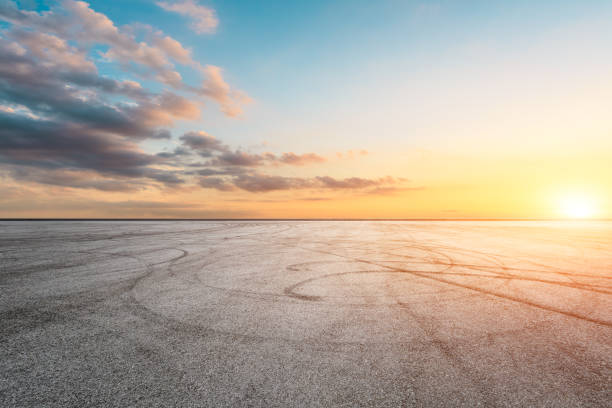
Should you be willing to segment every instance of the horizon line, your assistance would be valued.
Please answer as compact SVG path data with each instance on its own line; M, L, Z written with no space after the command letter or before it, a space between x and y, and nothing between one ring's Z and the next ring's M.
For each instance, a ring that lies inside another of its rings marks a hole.
M14 218L0 218L0 222L5 221L416 221L496 221L570 221L574 222L589 221L612 221L612 218L101 218L40 218L34 217L28 218L22 217L20 218L16 217Z

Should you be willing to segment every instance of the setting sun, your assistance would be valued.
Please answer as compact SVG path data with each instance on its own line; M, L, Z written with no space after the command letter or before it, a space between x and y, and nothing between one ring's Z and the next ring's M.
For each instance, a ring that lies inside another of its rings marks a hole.
M573 218L590 218L594 216L596 212L596 206L592 197L577 194L565 196L560 200L560 212L564 217Z

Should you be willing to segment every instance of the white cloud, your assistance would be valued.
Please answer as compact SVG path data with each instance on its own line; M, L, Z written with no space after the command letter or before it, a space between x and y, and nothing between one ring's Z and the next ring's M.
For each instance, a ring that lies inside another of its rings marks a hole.
M36 52L39 57L43 54L64 65L68 64L82 71L96 72L96 67L87 57L85 50L89 51L92 44L108 44L108 50L101 55L108 61L117 62L122 67L148 79L152 78L179 91L185 91L211 98L219 104L221 109L227 116L234 117L242 114L242 106L250 102L250 98L244 92L234 89L224 80L221 68L211 65L203 65L194 59L190 49L184 47L180 42L149 26L137 23L130 26L118 27L105 15L92 9L88 3L82 1L62 0L59 7L54 7L49 11L41 13L19 9L15 3L11 1L4 3L0 2L0 19L22 28L19 41L5 46L14 48L11 53L24 53L23 45L28 45L31 52ZM198 5L194 0L182 0L170 3L166 2L157 3L164 9L187 15L194 19L194 25L198 32L213 32L218 23L214 10ZM186 84L176 67L176 63L194 68L204 76L200 86L193 86ZM149 31L148 42L139 40L134 33L143 28ZM72 47L69 42L79 43L79 48Z
M215 12L213 9L200 5L194 0L179 0L181 1L169 2L163 1L157 2L157 5L165 10L177 13L186 16L192 20L191 28L198 34L211 34L215 32L218 25L218 20Z

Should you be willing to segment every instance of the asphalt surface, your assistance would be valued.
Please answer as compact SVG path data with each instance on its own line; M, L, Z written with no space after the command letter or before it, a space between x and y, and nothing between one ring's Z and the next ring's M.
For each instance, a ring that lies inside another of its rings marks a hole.
M612 407L612 222L229 222L65 222L0 222L0 407L92 406L211 406L273 406L578 407Z

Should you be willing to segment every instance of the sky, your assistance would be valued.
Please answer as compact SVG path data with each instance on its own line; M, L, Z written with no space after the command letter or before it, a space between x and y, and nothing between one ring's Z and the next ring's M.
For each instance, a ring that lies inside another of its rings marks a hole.
M100 1L0 0L0 218L349 218L612 218L612 52L612 1L428 1L388 0L372 1L106 0Z

